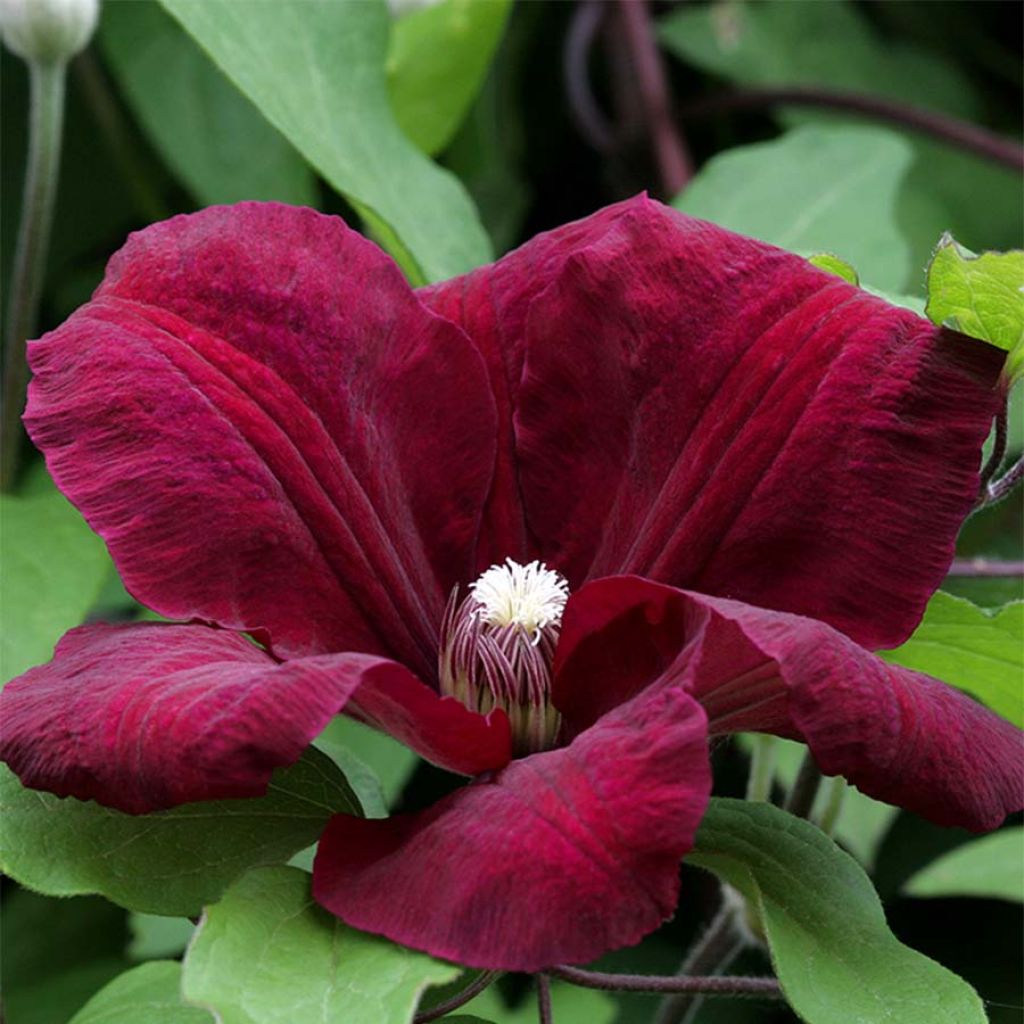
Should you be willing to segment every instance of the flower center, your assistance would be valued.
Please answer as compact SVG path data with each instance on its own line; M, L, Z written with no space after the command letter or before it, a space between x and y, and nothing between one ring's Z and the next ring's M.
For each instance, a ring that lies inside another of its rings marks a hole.
M508 558L504 564L491 566L469 588L469 595L460 602L457 587L451 594L442 625L439 658L440 690L445 695L454 696L469 709L485 714L498 707L509 716L514 750L517 755L548 749L554 744L561 717L550 703L552 666L563 611L568 597L568 584L560 574L535 561L524 566Z

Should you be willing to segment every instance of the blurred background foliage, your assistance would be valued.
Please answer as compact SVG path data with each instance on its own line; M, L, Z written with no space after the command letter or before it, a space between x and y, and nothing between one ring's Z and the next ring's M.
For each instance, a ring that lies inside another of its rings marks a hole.
M346 2L344 34L323 33L309 4L289 38L280 38L249 4L235 5L236 20L217 26L218 4L106 1L95 42L72 64L58 206L42 309L42 327L53 327L87 298L127 232L179 212L246 199L276 199L342 214L386 246L416 283L448 276L500 255L530 236L644 189L686 211L802 253L833 252L856 267L864 284L912 305L923 301L924 268L944 230L974 251L1021 246L1024 200L1019 175L973 152L879 120L819 106L735 102L742 90L793 87L848 90L953 116L1013 137L1020 132L1022 6L1014 3L794 0L657 3L652 8L676 124L692 160L694 176L678 194L655 151L644 101L615 3L443 0L438 4ZM897 936L966 977L981 992L994 1022L1022 1021L1019 819L1006 824L1007 841L967 869L940 859L972 838L851 794L837 837L871 872ZM127 913L97 897L49 898L4 884L3 992L8 1024L64 1024L94 991L133 962L180 955L193 927L188 920ZM40 462L30 460L16 497L4 499L4 680L47 658L61 631L86 619L148 615L123 592L102 545L53 489ZM441 774L363 727L339 721L318 744L341 764L371 813L421 805L450 784ZM0 273L9 281L26 143L26 75L23 63L4 50ZM684 912L639 947L606 957L609 969L669 973L716 901L716 882L701 870L684 867ZM1020 560L1022 505L1017 496L970 519L960 540L960 555ZM650 1019L654 999L555 988L557 1024L623 1024ZM501 1023L533 1020L523 982L509 977L466 1010ZM767 1024L796 1018L766 1003L710 1002L700 1008L700 1024ZM1023 597L1021 579L955 578L943 588L989 608ZM733 741L716 750L717 793L742 796L749 747ZM1024 446L1019 400L1010 417L1010 454ZM759 953L749 952L735 970L761 972L769 967ZM796 764L788 750L779 765L780 780L791 778ZM315 83L333 102L311 105L310 82Z

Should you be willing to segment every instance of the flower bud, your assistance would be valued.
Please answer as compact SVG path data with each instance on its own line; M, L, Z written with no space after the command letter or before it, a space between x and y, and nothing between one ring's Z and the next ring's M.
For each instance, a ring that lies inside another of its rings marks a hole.
M46 64L66 61L83 49L93 34L98 20L98 0L0 0L0 28L5 44L15 53L27 61Z

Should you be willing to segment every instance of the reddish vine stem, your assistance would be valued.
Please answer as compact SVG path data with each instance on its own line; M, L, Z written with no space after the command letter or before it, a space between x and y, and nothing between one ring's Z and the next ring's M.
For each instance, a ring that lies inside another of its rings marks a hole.
M664 64L655 38L647 0L619 0L618 8L625 42L635 74L645 121L651 140L664 194L668 197L676 196L692 177L692 162L682 135L673 120L670 94Z
M466 1004L487 988L492 983L497 979L501 972L495 971L484 971L472 982L459 992L448 999L416 1014L413 1020L413 1024L427 1024L443 1017Z
M1010 561L994 560L983 558L954 559L947 575L961 577L1003 577L1024 576L1024 561Z
M550 987L550 982L544 974L537 974L535 978L538 1008L538 1018L539 1024L553 1024L553 1018Z
M816 86L790 86L785 87L742 90L710 96L688 103L677 111L683 120L703 118L733 111L765 108L783 105L820 107L845 111L898 125L958 147L1018 172L1024 171L1024 147L989 130L954 117L886 98Z
M999 503L1010 495L1024 480L1024 458L1021 458L1002 476L990 482L987 486L983 506L989 506Z
M643 992L655 994L686 993L701 993L706 995L779 999L783 998L777 979L771 977L727 976L654 976L599 972L564 965L548 969L546 973L578 986L608 991Z
M594 97L590 87L588 61L594 42L606 14L606 9L602 0L583 0L576 6L565 41L563 65L565 84L571 114L580 133L595 150L604 153L610 151L614 144L614 130Z

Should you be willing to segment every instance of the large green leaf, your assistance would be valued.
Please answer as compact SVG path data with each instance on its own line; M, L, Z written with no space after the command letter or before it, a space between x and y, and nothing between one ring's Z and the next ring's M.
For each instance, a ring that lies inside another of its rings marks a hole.
M384 68L390 22L383 0L343 3L289 0L161 0L170 11L259 110L360 213L385 226L381 235L429 282L454 276L492 258L489 243L469 198L457 180L427 159L400 130L389 104Z
M180 990L181 965L173 961L155 961L134 968L114 979L93 997L71 1020L70 1024L177 1024L214 1024L214 1018L206 1009L186 1005L181 999Z
M315 205L314 177L302 157L211 62L182 28L156 2L104 4L99 42L126 99L151 142L180 181L204 205L250 200L276 200L303 205Z
M4 819L0 840L0 869L31 889L56 896L97 893L129 909L172 916L191 916L218 897L233 880L253 866L280 862L316 840L335 812L358 813L358 805L341 772L324 754L310 749L296 765L276 772L266 797L198 803L148 815L128 815L88 802L59 798L23 787L6 767L0 768L0 813Z
M804 254L826 251L851 264L862 278L878 287L898 290L911 272L910 248L893 220L898 193L914 157L910 145L890 130L866 127L810 125L788 132L777 140L731 149L709 161L674 204L683 211L762 240Z
M981 1000L969 985L935 962L900 943L888 929L880 901L861 867L814 826L769 804L714 798L702 823L690 861L715 872L753 903L761 915L775 969L789 1004L808 1024L893 1024L982 1024L986 1019Z
M1024 727L1024 602L1015 602L993 612L978 607L967 600L940 591L933 596L926 609L923 620L909 640L899 648L881 653L884 660L934 676L970 693L991 708L1020 727Z
M927 314L934 323L944 324L969 335L986 341L1007 352L1006 370L1011 379L1016 379L1024 368L1024 250L975 254L964 249L947 233L940 241L927 270Z
M922 897L945 896L966 896L999 898L1019 902L1024 901L1024 828L1018 827L1002 830L966 843L937 859L909 879L902 889L909 895Z
M316 905L309 892L310 875L293 867L271 867L254 870L234 884L219 903L208 908L186 956L182 988L188 1000L212 1008L222 1024L408 1024L419 998L428 986L447 982L459 974L461 969L352 929Z
M438 3L416 9L399 18L393 25L387 63L389 94L398 123L412 141L428 154L437 153L450 142L482 83L501 36L511 5L510 0L443 0Z
M102 541L89 528L79 514L53 486L48 477L40 481L35 492L25 496L0 495L0 606L3 610L3 627L0 631L0 683L51 657L55 643L66 630L81 624L99 594L110 568L110 561Z
M871 93L944 111L964 118L980 120L985 108L972 82L948 59L878 35L858 5L838 0L794 3L789 0L768 0L756 3L730 3L681 6L660 23L661 38L671 51L699 67L737 83L759 86L806 84ZM975 249L1004 249L1019 245L1020 226L1024 217L1024 196L1016 174L958 149L910 134L916 158L900 193L896 221L911 247L911 274L889 290L917 292L935 240L947 229ZM850 116L803 108L782 110L780 117L786 125L848 121ZM857 268L871 282L868 268Z

